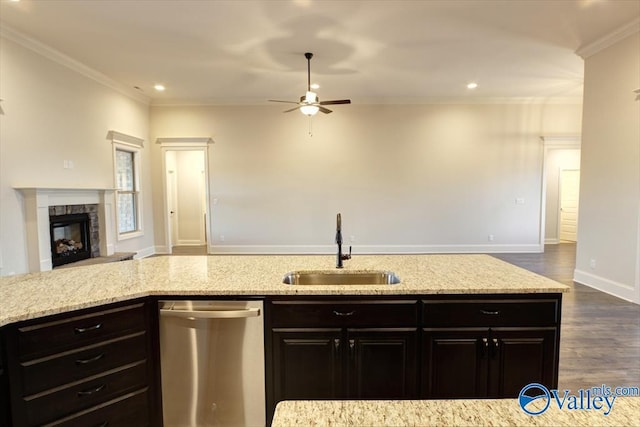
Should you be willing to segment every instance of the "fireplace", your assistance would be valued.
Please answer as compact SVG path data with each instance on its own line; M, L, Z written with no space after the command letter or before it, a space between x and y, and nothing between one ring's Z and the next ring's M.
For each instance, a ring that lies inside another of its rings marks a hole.
M91 257L92 252L91 248L90 217L88 213L80 213L78 214L73 214L50 216L50 234L52 257L52 266L54 267L86 259Z

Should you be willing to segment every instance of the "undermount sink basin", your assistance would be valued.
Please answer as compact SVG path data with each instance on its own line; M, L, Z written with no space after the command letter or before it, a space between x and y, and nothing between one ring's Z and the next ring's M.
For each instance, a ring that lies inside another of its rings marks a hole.
M340 271L329 270L325 271L295 271L286 274L283 279L283 284L296 285L388 285L400 283L400 279L395 273L388 271Z

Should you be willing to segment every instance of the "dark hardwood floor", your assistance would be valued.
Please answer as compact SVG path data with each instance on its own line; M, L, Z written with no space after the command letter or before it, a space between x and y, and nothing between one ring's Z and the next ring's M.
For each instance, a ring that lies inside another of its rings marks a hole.
M563 243L555 245L545 245L545 253L507 254L494 254L495 257L550 278L571 287L570 292L563 295L560 350L559 389L575 391L581 388L588 388L605 384L609 386L640 386L640 306L577 283L572 281L575 264L576 245L571 243Z

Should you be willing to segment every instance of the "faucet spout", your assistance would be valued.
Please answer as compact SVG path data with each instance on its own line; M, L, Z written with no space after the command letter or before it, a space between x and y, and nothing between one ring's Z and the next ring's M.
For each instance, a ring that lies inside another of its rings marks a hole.
M348 255L342 254L342 244L343 242L341 230L341 214L339 213L337 214L336 229L336 235L335 242L337 245L336 268L343 268L343 261L351 258L351 246L350 246Z

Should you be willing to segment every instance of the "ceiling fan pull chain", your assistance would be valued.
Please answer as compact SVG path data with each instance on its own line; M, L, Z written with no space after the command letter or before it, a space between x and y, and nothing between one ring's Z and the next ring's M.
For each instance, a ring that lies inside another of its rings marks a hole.
M312 117L311 115L307 116L309 117L309 136L312 137L313 137L312 126Z

